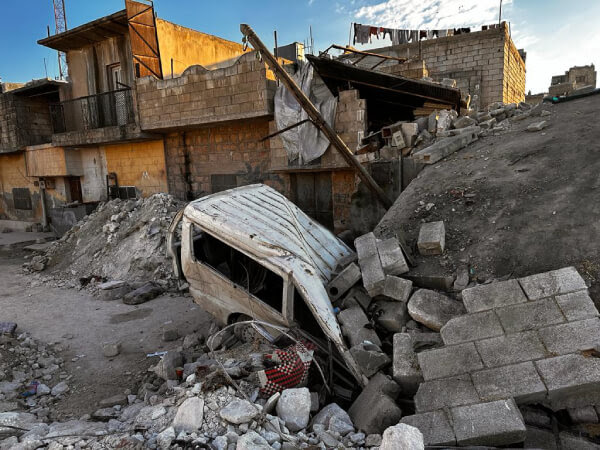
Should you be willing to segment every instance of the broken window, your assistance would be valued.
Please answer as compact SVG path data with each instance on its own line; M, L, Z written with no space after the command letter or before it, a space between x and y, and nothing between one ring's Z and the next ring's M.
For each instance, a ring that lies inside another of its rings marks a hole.
M15 209L22 210L32 210L32 203L31 196L29 188L13 188L12 191L14 206Z
M276 274L248 256L205 232L193 223L192 229L193 255L196 261L209 266L233 282L245 291L251 294L281 313L283 302L283 278Z
M327 339L320 325L315 318L312 312L308 307L304 299L296 287L294 290L294 310L293 315L294 321L298 324L299 328L305 331L311 335L311 337L319 339L323 341Z
M212 193L215 193L230 189L237 187L237 174L212 174L211 177L211 189Z

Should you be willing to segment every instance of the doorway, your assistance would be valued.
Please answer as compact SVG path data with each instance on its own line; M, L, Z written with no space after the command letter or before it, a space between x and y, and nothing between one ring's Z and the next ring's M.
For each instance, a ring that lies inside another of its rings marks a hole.
M292 199L297 206L303 211L318 222L332 231L334 224L333 213L332 190L332 183L331 172L312 172L310 173L297 173L291 174L291 181Z
M82 190L81 186L80 177L67 177L66 180L68 186L68 190L70 195L70 202L76 202L83 203Z

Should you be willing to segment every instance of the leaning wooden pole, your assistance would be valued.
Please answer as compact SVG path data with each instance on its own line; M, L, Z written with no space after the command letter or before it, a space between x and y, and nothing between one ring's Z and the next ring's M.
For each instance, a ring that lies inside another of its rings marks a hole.
M259 51L270 67L284 85L294 96L298 102L307 113L311 120L325 135L333 147L339 152L349 165L357 171L359 177L376 196L383 206L388 210L392 205L392 201L389 199L381 188L355 157L353 153L334 130L327 123L319 112L306 95L302 91L291 77L282 67L249 25L245 24L241 24L240 29L243 34L255 49Z

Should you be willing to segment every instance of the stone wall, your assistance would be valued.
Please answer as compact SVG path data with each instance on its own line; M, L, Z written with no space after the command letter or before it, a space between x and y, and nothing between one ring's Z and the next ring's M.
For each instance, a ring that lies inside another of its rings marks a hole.
M41 204L39 200L38 188L34 186L33 181L26 176L26 169L25 156L23 152L18 153L4 154L0 154L0 219L35 221L41 217ZM15 209L14 205L13 192L13 188L29 189L32 206L32 210Z
M213 123L273 115L273 101L276 85L273 75L267 69L265 63L257 60L255 51L241 56L229 67L209 70L201 66L191 66L178 78L158 80L148 76L137 81L137 95L140 124L143 130L162 130L195 126L203 126Z
M48 101L42 97L36 98L21 98L9 93L7 94L0 94L0 153L21 150L28 145L33 145L50 142L52 134L52 128L49 110Z

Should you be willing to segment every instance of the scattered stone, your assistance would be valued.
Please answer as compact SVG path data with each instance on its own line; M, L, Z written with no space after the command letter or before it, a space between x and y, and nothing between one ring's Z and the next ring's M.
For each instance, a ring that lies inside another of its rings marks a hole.
M542 121L540 122L534 123L532 124L527 127L527 131L531 132L535 132L540 131L547 127L548 123L547 121Z
M465 313L465 309L462 303L451 299L437 292L424 289L420 289L413 294L408 303L408 313L414 320L422 324L435 331L439 331L449 320Z
M373 316L378 324L386 330L393 333L400 332L409 320L407 312L407 304L403 302L379 300L375 304L373 308Z
M374 329L364 327L370 324L366 315L362 309L358 306L340 312L338 315L338 320L342 326L342 331L352 347L360 344L365 341L368 341L376 345L380 346L381 342Z
M532 300L579 291L587 289L585 282L581 276L574 267L568 267L562 269L535 275L519 279L519 282L528 298Z
M193 333L185 336L182 345L183 349L189 349L194 347L200 344L200 339L197 333Z
M441 328L440 333L443 340L446 345L456 344L504 335L504 330L496 314L492 311L486 311L477 313L455 317L451 319Z
M168 351L161 359L158 364L154 367L154 371L158 376L164 380L177 380L178 378L176 371L176 367L181 367L183 364L183 358L180 352L174 351Z
M356 428L366 433L374 434L381 433L388 427L398 423L402 415L401 410L396 403L396 399L400 392L399 386L392 380L381 372L379 372L370 379L368 384L359 395L350 408L348 412Z
M173 427L179 431L185 431L190 433L195 432L202 428L204 411L204 399L197 397L189 397L179 407L173 421Z
M413 348L413 341L410 335L406 333L396 333L393 338L393 379L400 387L402 391L410 395L416 393L419 385L424 380L420 370L416 354Z
M238 450L272 450L271 444L269 445L268 441L255 432L250 430L249 432L239 437L235 449Z
M113 343L106 343L102 344L102 351L104 356L108 358L114 357L118 355L119 355L121 349L121 345L118 341Z
M359 259L359 263L362 274L363 285L367 292L372 298L383 293L385 282L385 274L378 254L376 254L365 258Z
M171 443L175 440L176 436L174 427L170 426L157 435L156 439L158 446L161 450L167 450L171 448Z
M269 414L274 410L281 395L281 392L277 392L268 398L264 406L263 405L263 410L264 414Z
M477 121L467 116L464 116L457 118L453 123L454 128L457 129L465 128L470 126L477 125Z
M365 446L368 447L379 447L381 444L382 438L381 434L370 434L366 437L365 442Z
M177 329L175 328L167 328L163 330L162 336L162 340L165 342L171 342L176 340L179 339L179 333Z
M163 293L163 288L160 286L152 282L149 282L131 292L127 294L123 297L123 303L130 305L136 305L144 303L153 299L157 297Z
M229 422L237 425L250 422L253 419L259 414L258 408L246 400L242 399L235 399L219 412L220 417Z
M385 296L392 299L403 302L408 302L408 300L412 291L413 284L412 281L401 278L391 275L387 275L386 277L383 294Z
M51 391L51 395L55 397L59 396L69 391L69 387L66 382L62 381L64 382L60 382L53 387Z
M310 391L306 388L299 388L295 389L287 389L282 392L276 407L278 416L284 421L288 429L295 432L305 428L308 424L310 416L310 408L311 404L310 397Z
M420 254L425 256L434 255L440 255L444 252L445 246L445 229L443 220L436 222L426 223L422 225L420 230L417 244Z
M474 343L465 343L462 344L425 351L418 353L417 357L425 380L431 380L464 374L473 371L483 369L483 364Z
M99 402L99 406L104 408L105 407L111 407L119 405L127 405L128 403L128 396L124 394L117 394L113 396L105 399L104 399ZM39 390L39 385L38 387L38 392Z
M365 376L370 377L386 366L390 363L390 358L376 345L363 342L360 344L351 348L350 352Z
M423 436L419 429L404 423L401 423L397 425L389 427L385 430L382 437L382 441L380 446L380 450L424 450L424 441Z
M332 300L337 300L358 282L361 278L361 271L356 263L351 263L336 277L327 285L327 290L329 295Z
M577 424L597 424L599 421L598 415L595 408L592 406L585 406L587 407L573 408L568 408L568 413L572 423Z
M119 417L120 413L111 407L109 408L102 408L96 411L91 414L91 418L95 420L103 422L107 422L112 419L116 419Z
M377 246L381 264L384 272L387 275L400 275L409 271L409 268L402 251L396 238L390 238L379 242L378 241Z

